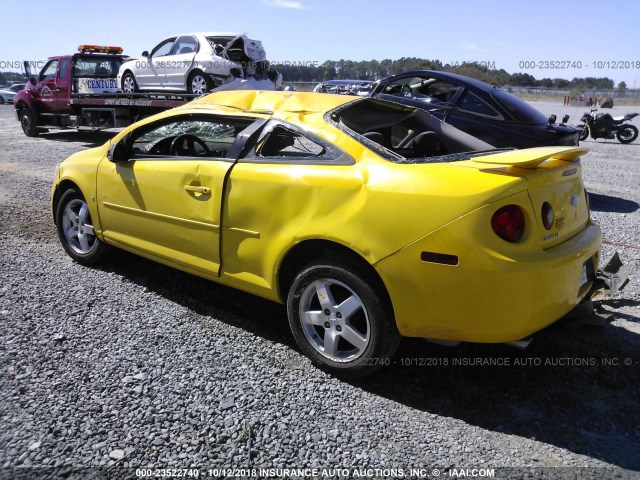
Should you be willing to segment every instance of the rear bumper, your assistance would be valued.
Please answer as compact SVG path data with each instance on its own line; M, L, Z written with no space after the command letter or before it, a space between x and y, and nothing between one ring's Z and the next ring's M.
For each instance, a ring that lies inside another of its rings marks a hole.
M563 243L545 250L529 251L519 256L512 253L508 256L493 249L484 247L464 225L463 220L458 227L441 229L376 264L376 268L386 285L390 294L399 331L403 336L431 338L440 340L497 343L518 340L538 331L558 320L574 308L587 295L597 270L602 231L594 224L588 224L584 230ZM458 259L457 266L423 261L422 252L435 252L455 255ZM583 267L590 264L589 281L584 283Z

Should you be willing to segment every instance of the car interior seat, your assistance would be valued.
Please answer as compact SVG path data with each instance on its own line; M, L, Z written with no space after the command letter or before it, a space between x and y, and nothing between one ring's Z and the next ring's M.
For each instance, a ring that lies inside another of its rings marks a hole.
M363 134L364 137L372 141L381 145L383 145L384 141L384 137L382 133L373 131L371 131Z
M415 137L413 144L413 150L417 157L430 157L435 155L440 149L440 144L437 133L433 131L427 131L419 134Z

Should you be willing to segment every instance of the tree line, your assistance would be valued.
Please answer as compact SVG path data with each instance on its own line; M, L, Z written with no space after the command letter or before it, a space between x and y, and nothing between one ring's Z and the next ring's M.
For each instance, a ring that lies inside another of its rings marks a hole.
M295 65L277 64L273 66L282 74L285 81L292 82L317 82L336 79L376 80L407 71L414 70L436 70L452 72L471 77L498 86L506 86L556 88L572 89L576 90L597 89L614 89L614 81L609 78L596 78L592 77L567 79L557 78L549 78L537 79L528 73L517 73L511 74L503 69L489 68L486 64L473 62L453 65L445 64L438 60L430 60L412 57L404 57L396 60L387 59L383 60L355 61L348 60L326 61L319 65ZM624 89L625 85L622 81L618 86Z
M326 61L319 65L314 63L306 64L274 64L274 68L282 74L285 81L290 82L317 82L336 79L376 80L407 71L414 70L434 70L447 71L471 77L498 86L557 88L576 90L586 90L590 89L609 90L614 88L614 80L605 77L601 78L592 77L567 79L557 78L544 78L539 80L527 73L517 73L511 74L503 69L490 68L487 64L471 62L452 65L443 63L438 60L430 60L412 57L404 57L396 60L387 59L383 60L355 61L348 60ZM0 72L0 82L7 81L24 81L23 75L15 72ZM617 88L624 91L626 84L621 81Z

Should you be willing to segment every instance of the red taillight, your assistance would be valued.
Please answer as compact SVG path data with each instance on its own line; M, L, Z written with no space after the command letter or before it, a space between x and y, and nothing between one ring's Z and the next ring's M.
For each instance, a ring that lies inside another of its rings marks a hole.
M544 226L547 230L551 230L553 226L554 220L554 214L552 206L548 202L544 202L542 206L541 214L542 220Z
M509 242L515 243L521 239L523 235L525 226L524 215L520 207L513 205L508 205L501 208L494 213L491 220L491 225L495 233L503 239Z

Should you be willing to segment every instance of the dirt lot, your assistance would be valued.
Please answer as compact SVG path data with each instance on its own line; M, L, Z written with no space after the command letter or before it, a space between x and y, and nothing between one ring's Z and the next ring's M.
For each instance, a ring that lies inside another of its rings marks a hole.
M631 283L620 295L601 298L597 307L613 315L604 327L572 322L558 324L523 352L506 346L466 345L450 349L411 339L403 343L394 364L365 380L343 382L314 369L297 350L281 306L201 280L121 252L97 268L84 268L70 261L59 245L49 210L49 191L56 165L71 153L104 143L111 133L56 132L33 139L24 136L10 106L0 106L0 362L3 379L0 385L0 478L44 478L72 474L90 478L99 468L110 469L111 477L134 476L134 468L246 468L370 468L375 469L511 467L515 479L542 467L571 467L545 471L548 478L640 478L640 249L640 141L626 146L614 141L585 141L592 152L582 160L594 218L603 227L605 260L616 250L632 269ZM575 122L583 111L540 102L536 106L546 113L570 114ZM487 292L493 295L508 297L508 292Z

